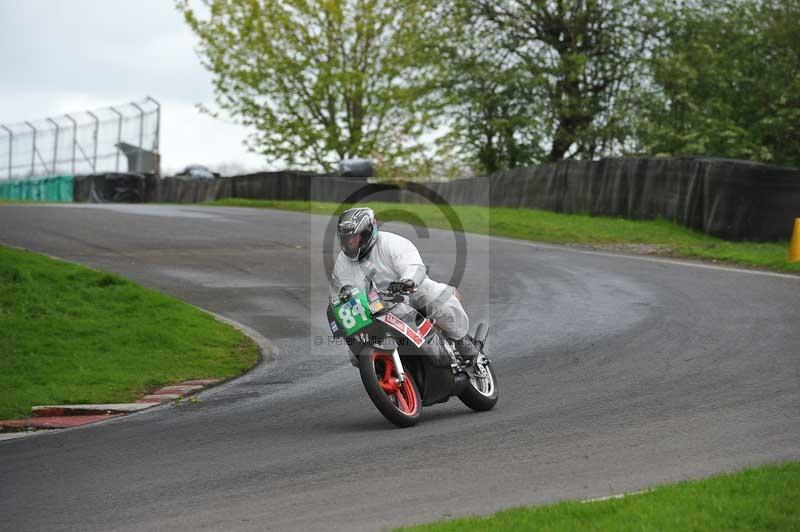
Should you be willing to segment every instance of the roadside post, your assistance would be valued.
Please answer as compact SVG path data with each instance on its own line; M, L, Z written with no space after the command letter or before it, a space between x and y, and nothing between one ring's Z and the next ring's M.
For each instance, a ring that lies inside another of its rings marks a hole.
M790 247L789 260L791 262L796 262L800 261L800 217L795 219Z

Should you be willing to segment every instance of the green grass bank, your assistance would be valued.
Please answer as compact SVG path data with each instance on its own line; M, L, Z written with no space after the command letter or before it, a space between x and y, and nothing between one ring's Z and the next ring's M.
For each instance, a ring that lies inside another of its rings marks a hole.
M707 479L662 486L651 491L622 498L591 502L564 502L546 506L517 508L499 512L490 516L461 519L399 529L416 532L471 532L504 530L523 531L572 531L576 530L611 531L767 531L783 531L800 530L800 462L781 465L772 465Z
M709 236L665 220L631 220L620 218L558 213L533 209L489 208L485 207L455 205L453 208L467 232L514 238L547 243L583 245L616 251L652 254L709 260L787 272L800 272L800 263L790 263L788 259L789 243L731 242ZM429 227L449 228L450 224L437 206L426 204L403 204L380 202L365 203L375 210L379 219L385 221L411 219L406 213L411 213L423 219ZM320 202L253 200L230 198L208 203L212 205L269 208L331 215L339 204Z
M240 374L258 361L258 347L246 336L190 305L140 286L121 277L28 252L0 246L0 419L29 416L32 406L39 404L130 402L154 387L195 378L225 378Z

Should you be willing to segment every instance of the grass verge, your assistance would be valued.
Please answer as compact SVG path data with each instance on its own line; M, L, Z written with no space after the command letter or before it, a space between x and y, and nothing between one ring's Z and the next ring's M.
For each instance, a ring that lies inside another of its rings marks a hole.
M41 404L128 402L155 387L193 378L224 378L238 375L258 361L258 347L246 336L190 305L140 286L120 277L24 251L0 247L0 403L0 419L29 416L32 405Z
M677 531L800 530L800 512L798 502L800 491L800 462L762 467L698 481L685 482L659 487L650 492L621 498L586 503L566 502L546 506L517 508L499 512L491 516L461 519L401 529L416 532L469 532L503 530L521 531L526 530L562 531L587 530L640 531L644 530Z
M574 214L570 215L534 209L489 208L485 207L454 205L454 210L460 219L465 231L548 243L585 245L615 251L655 254L678 257L696 258L789 272L800 272L800 263L788 263L789 242L766 243L746 242L730 242L700 233L666 220L635 220ZM385 221L397 220L411 221L410 213L423 219L429 227L450 228L449 222L437 206L426 204L405 204L373 202L364 204L374 208L379 219ZM315 213L332 215L339 204L320 202L254 200L230 198L211 202L210 205L268 208Z

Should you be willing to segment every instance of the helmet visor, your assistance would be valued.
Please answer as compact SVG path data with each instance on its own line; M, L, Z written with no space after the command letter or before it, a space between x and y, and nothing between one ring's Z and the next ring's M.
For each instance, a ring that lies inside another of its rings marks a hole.
M363 235L359 233L360 234L339 235L340 246L345 255L351 258L356 258L362 245L363 239Z

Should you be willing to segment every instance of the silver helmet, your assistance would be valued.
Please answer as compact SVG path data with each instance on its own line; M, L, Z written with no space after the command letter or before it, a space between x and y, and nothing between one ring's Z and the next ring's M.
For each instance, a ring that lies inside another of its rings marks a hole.
M373 209L361 207L349 209L341 213L337 227L337 235L342 252L350 259L354 261L361 261L369 252L377 241L378 227Z

